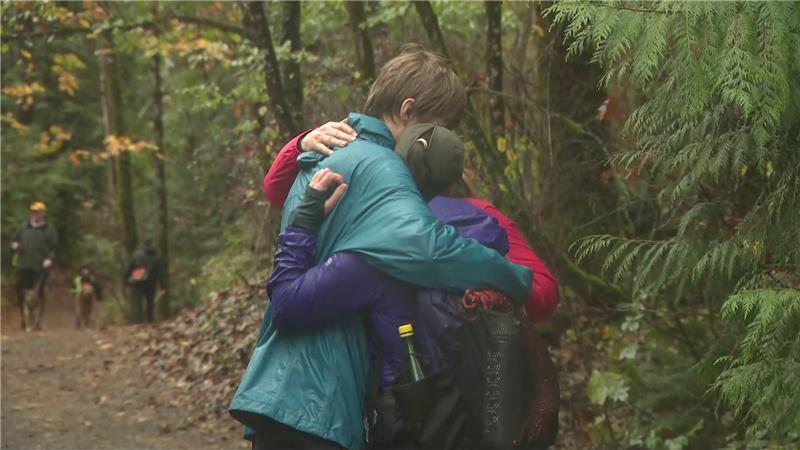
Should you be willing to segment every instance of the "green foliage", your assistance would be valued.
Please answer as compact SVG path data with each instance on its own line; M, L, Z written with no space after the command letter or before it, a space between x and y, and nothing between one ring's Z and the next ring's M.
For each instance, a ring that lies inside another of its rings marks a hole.
M502 6L504 86L500 93L487 88L485 4L435 1L433 6L455 67L467 86L481 125L487 129L491 101L502 98L507 112L501 127L492 127L494 150L466 142L477 191L515 219L538 252L560 274L563 307L575 322L572 337L588 332L590 355L580 354L582 377L565 367L565 380L577 380L570 407L579 409L576 429L585 430L585 410L596 413L588 446L663 448L716 447L796 442L797 415L780 413L798 410L791 373L797 373L797 295L800 242L799 10L797 3L619 2L558 2L548 9L542 3L504 2ZM119 277L127 257L121 249L100 97L99 55L111 34L122 69L124 137L141 149L154 142L153 57L160 54L165 136L163 150L169 206L171 289L176 306L190 305L267 272L274 251L275 220L261 199L261 177L280 146L261 56L249 40L237 4L222 2L135 3L3 2L2 203L3 242L7 242L33 199L44 199L62 236L59 265L91 265L114 286L104 309L108 320L120 320L128 311ZM336 120L363 104L367 85L358 62L359 37L353 35L344 2L302 3L301 50L293 55L285 40L281 3L264 4L279 62L299 61L304 85L304 124ZM413 3L383 1L366 4L366 23L379 66L409 41L430 45ZM130 151L139 233L154 237L158 228L153 151ZM586 270L576 267L565 251L570 242ZM742 420L751 427L748 437L740 431ZM578 332L586 315L594 321Z
M770 290L760 289L740 292L728 298L722 309L722 317L743 327L743 337L732 355L720 358L717 362L726 368L714 385L737 412L746 413L762 430L769 430L780 436L790 436L797 440L800 427L800 414L792 413L800 410L800 387L797 383L797 375L800 371L800 291L793 289Z
M253 229L250 220L241 220L226 229L215 243L220 248L203 264L197 285L200 292L215 292L222 291L249 279L256 275L263 280L271 270L271 253L253 256L249 250L254 245L258 233L271 232L263 229L259 230Z
M628 388L625 384L624 378L619 374L611 372L600 372L595 370L592 374L587 387L587 396L592 403L598 405L603 405L607 400L620 401L626 401L628 398Z
M718 338L707 331L692 339L696 347L723 356L710 366L706 357L696 370L712 372L711 395L718 395L747 419L751 439L766 437L779 442L798 439L800 390L795 383L800 361L798 351L798 325L800 246L800 88L800 7L797 3L617 2L598 3L560 2L547 10L555 22L566 24L566 37L571 55L593 48L592 60L604 66L603 85L628 85L640 90L643 100L630 114L624 127L635 148L612 155L609 163L648 171L640 189L650 195L663 220L652 228L626 236L587 236L573 247L580 259L604 252L603 270L627 286L633 297L679 305L705 303L727 320L725 350L710 344Z

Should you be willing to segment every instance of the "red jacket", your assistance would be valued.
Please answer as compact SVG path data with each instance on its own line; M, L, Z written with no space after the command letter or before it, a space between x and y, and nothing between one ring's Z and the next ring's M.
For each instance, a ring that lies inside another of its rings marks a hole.
M530 268L533 272L531 295L526 306L526 310L529 320L539 322L549 319L555 310L559 300L558 281L543 262L528 245L524 237L514 222L489 202L481 199L467 198L467 201L497 219L500 225L508 234L509 251L507 256L510 261ZM295 137L284 146L275 158L263 181L264 191L266 201L275 207L282 207L298 172L296 161L297 156L301 153L299 142L307 134L307 130Z
M508 236L509 250L507 257L510 261L530 268L534 272L531 294L526 307L526 311L530 320L537 322L543 321L551 317L554 312L559 301L559 295L558 282L545 264L528 245L524 237L513 220L504 215L492 204L485 200L474 198L466 198L465 200L481 209L498 220L499 224L506 232Z

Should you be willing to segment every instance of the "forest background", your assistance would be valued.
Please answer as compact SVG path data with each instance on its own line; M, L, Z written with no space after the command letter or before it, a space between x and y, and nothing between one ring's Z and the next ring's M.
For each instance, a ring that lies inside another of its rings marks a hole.
M120 276L131 252L148 236L155 239L169 266L169 297L160 303L160 318L169 318L236 286L262 282L271 269L278 215L263 202L260 180L282 143L300 131L358 110L379 67L410 42L449 56L469 92L468 115L458 131L468 142L468 173L481 194L518 222L531 244L561 280L562 301L555 318L541 326L562 374L561 447L695 448L794 447L800 443L800 111L800 4L771 2L576 2L271 2L122 3L88 2L2 2L2 235L3 301L6 306L13 272L9 243L33 200L43 200L61 237L57 270L73 274L83 263L95 268L108 285L111 298L100 313L106 323L125 322L129 310ZM264 298L252 294L239 300L260 311Z

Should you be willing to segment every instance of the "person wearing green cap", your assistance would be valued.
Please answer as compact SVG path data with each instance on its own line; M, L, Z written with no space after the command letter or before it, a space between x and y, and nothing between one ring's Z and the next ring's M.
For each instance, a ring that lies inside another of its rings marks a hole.
M25 314L21 314L22 329L27 331L32 327L36 329L41 329L41 320L44 312L45 290L45 285L49 274L49 270L53 263L58 243L58 235L56 229L45 220L46 212L46 205L39 200L30 205L30 219L25 221L18 230L11 245L12 250L16 252L17 272L16 292L18 304L22 313L25 299L25 292L33 289L37 290L38 302L34 323L26 323Z
M410 127L403 133L398 141L395 151L406 163L423 198L428 201L437 195L445 193L447 189L461 178L464 165L464 145L460 138L447 128L428 123L422 123Z
M429 288L461 290L477 286L492 286L505 292L517 302L523 302L530 292L531 272L527 269L510 263L497 252L459 235L454 228L441 223L431 213L403 159L393 151L397 140L409 127L425 121L455 126L464 109L465 89L443 59L429 52L418 50L402 54L385 65L371 88L365 106L365 114L349 114L347 123L357 132L357 138L346 145L346 150L327 157L317 153L304 153L296 160L301 169L286 199L281 228L286 230L291 215L304 199L309 182L316 172L327 168L347 179L347 192L321 224L316 234L315 262L325 261L333 254L350 251L359 254L371 267L400 280ZM255 430L256 448L280 448L277 444L260 441L259 435L270 439L276 426L319 439L331 448L341 447L359 449L366 446L362 415L370 365L365 330L359 318L348 318L322 328L296 333L280 332L272 322L271 304L268 304L256 346L230 407L231 415Z

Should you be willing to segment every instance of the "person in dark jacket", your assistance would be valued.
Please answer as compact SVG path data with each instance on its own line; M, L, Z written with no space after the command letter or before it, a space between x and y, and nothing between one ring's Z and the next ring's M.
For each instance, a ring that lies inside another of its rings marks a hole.
M45 220L46 210L46 205L39 200L30 205L31 218L22 224L12 243L12 250L17 251L17 276L16 291L18 303L22 314L22 330L32 327L41 330L41 320L44 312L45 286L49 274L49 270L54 261L58 242L57 230ZM35 323L26 323L23 307L26 291L37 289L38 299L38 312L35 319Z
M164 281L164 268L161 259L156 250L152 239L147 239L143 247L134 252L129 265L124 275L127 284L132 287L133 299L133 315L136 322L148 321L154 322L154 310L157 287L159 295L163 295L166 287ZM143 319L143 305L147 315Z

